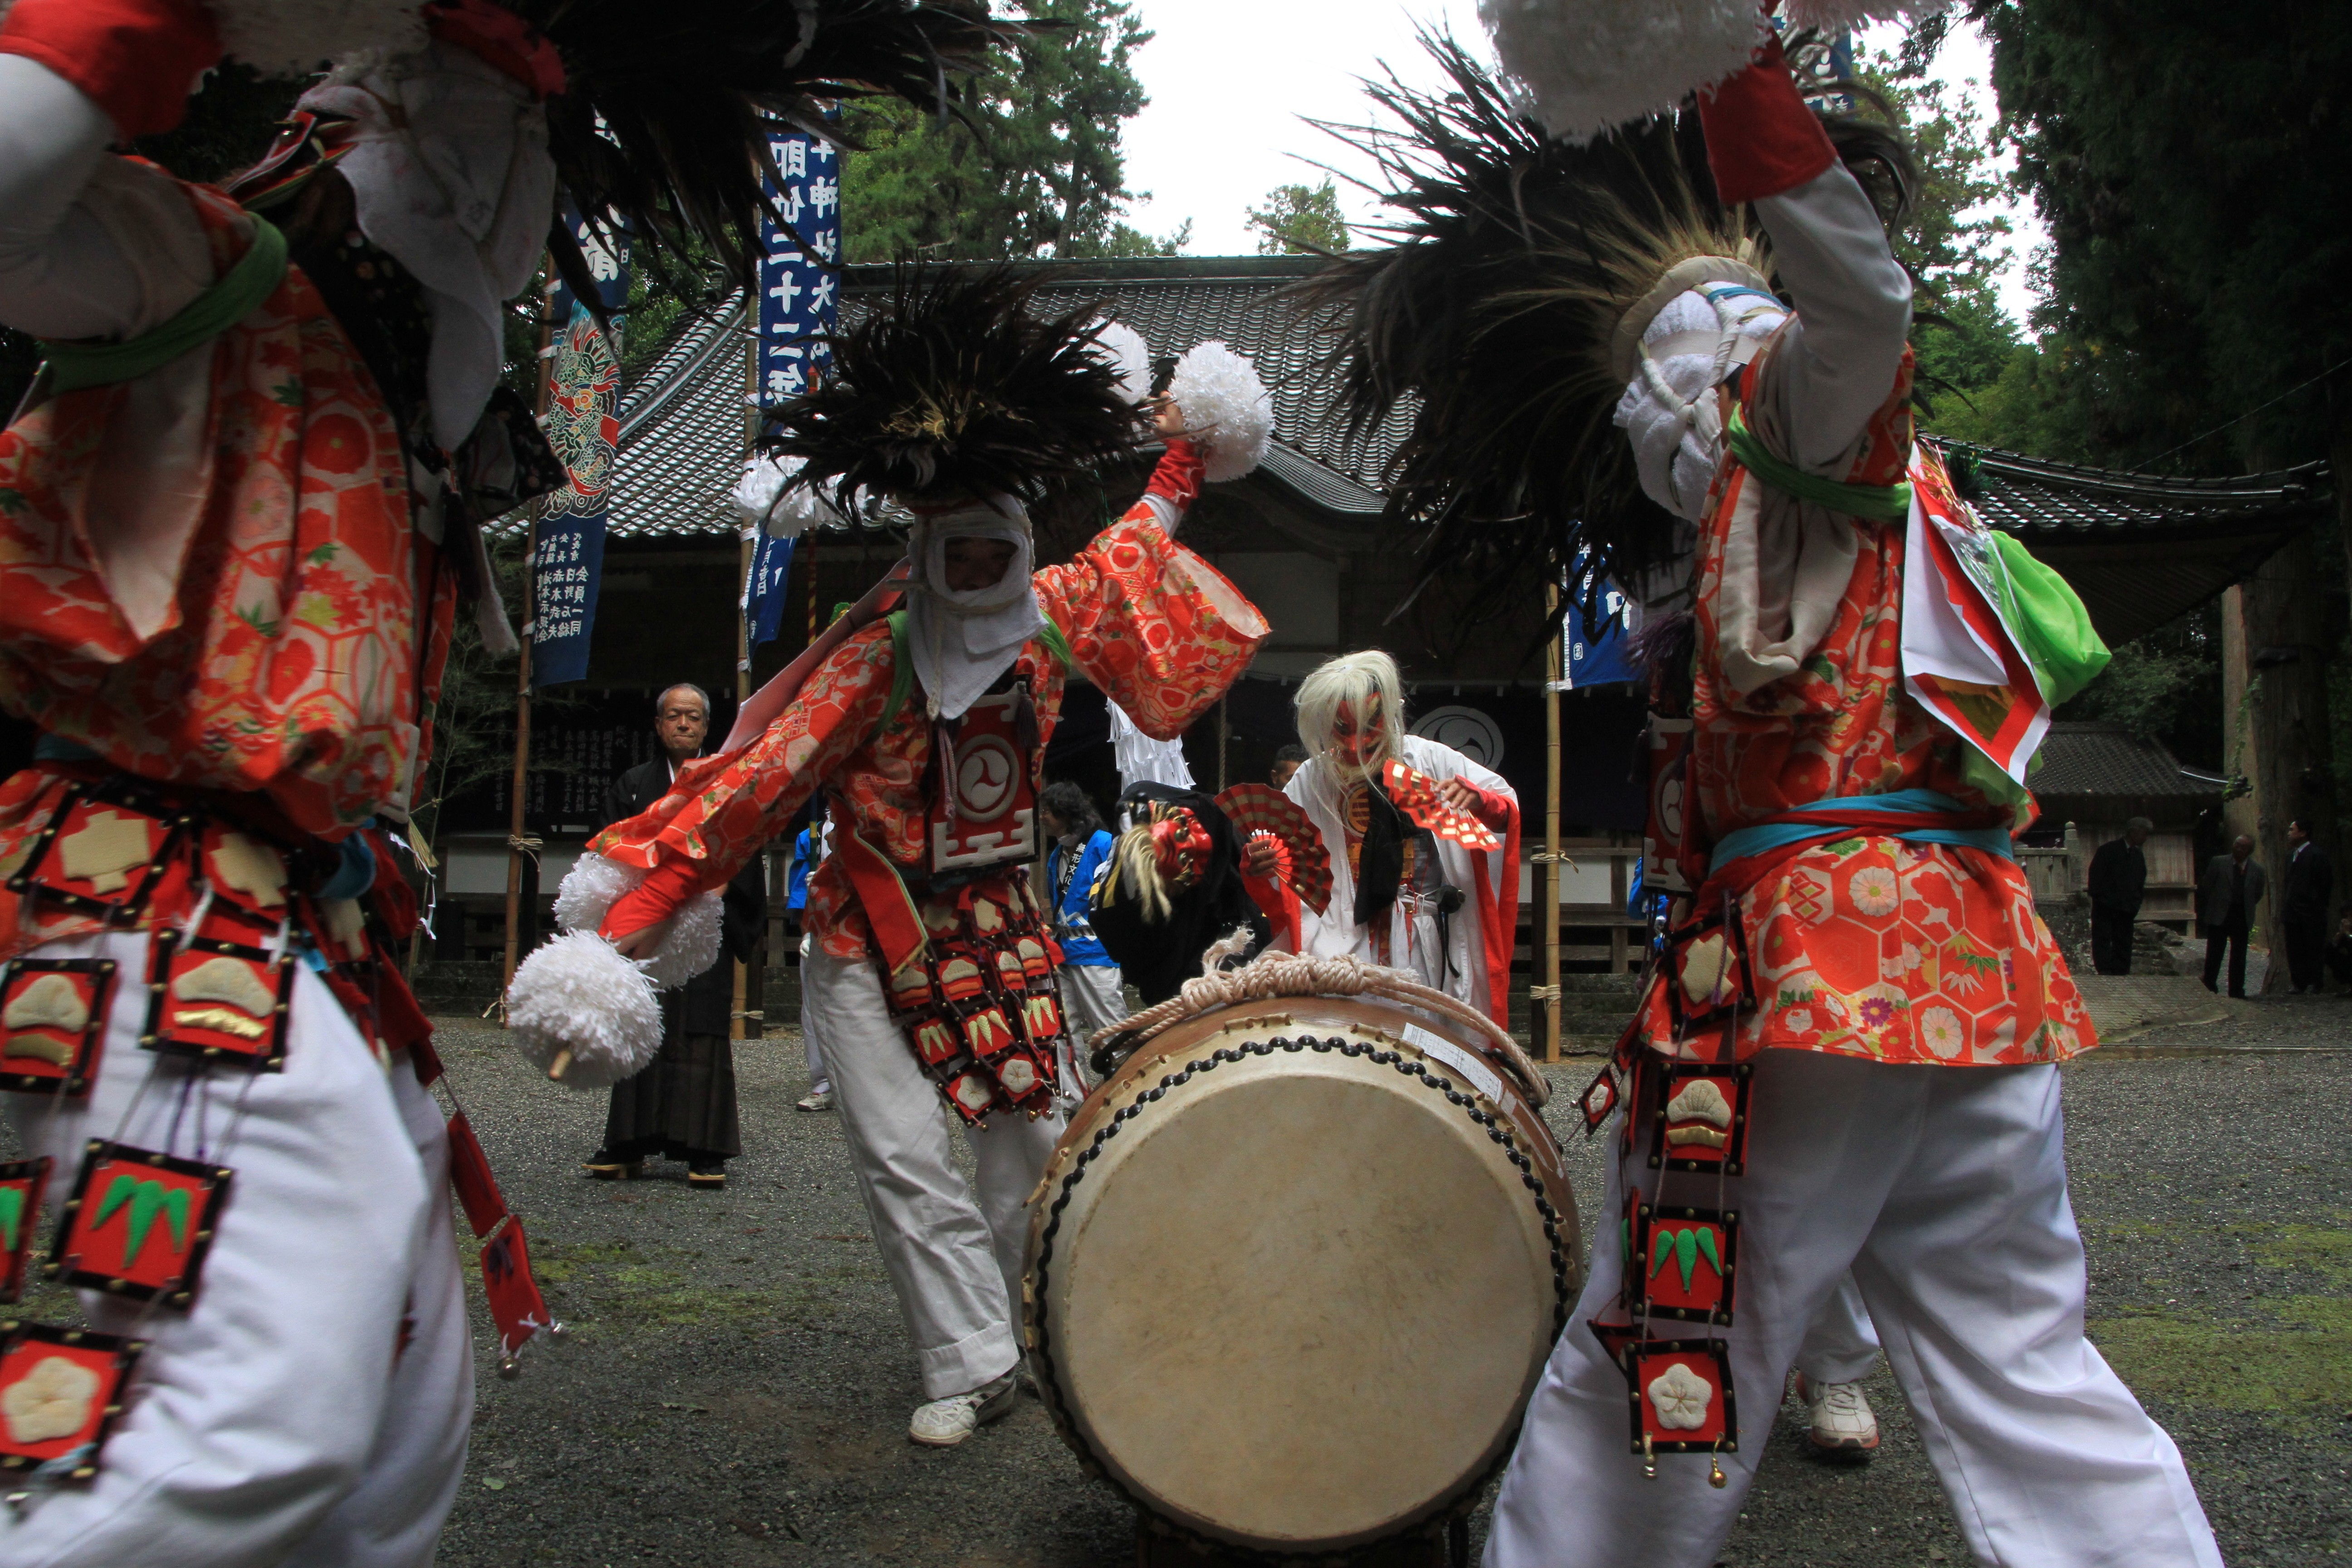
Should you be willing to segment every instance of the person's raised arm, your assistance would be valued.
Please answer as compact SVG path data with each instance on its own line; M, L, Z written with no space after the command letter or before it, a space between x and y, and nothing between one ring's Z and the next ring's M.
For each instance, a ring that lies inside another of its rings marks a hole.
M1238 678L1270 629L1256 607L1201 557L1173 542L1169 532L1198 494L1204 463L1195 444L1173 434L1142 498L1067 563L1039 568L1034 580L1040 607L1063 635L1077 668L1153 740L1173 740ZM1172 404L1160 414L1162 433L1183 427Z
M209 258L194 213L168 203L110 201L112 224L91 199L94 182L166 182L168 176L108 160L110 143L168 130L180 121L191 87L221 56L219 38L207 12L194 0L18 0L0 23L0 321L34 336L56 339L122 337L165 321L210 283ZM126 250L124 226L139 228L140 257ZM155 233L158 225L184 232Z
M1725 203L1751 203L1771 240L1773 263L1796 308L1782 344L1769 363L1795 450L1787 455L1801 468L1825 472L1843 457L1891 392L1906 348L1911 320L1911 282L1892 254L1879 214L1856 179L1841 163L1821 122L1799 95L1776 36L1752 64L1699 97L1699 110L1718 195Z
M599 928L628 957L658 943L662 926L691 896L724 886L765 844L783 831L810 795L873 735L884 718L891 685L891 640L887 625L877 623L856 633L819 667L790 704L758 737L739 749L688 764L663 799L641 814L605 830L590 842L591 850L648 873L637 888L615 901Z

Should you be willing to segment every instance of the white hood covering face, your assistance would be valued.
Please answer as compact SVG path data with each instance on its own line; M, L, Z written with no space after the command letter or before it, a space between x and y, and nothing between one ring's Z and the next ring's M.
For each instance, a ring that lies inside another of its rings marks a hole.
M1646 495L1677 516L1693 522L1703 521L1706 501L1725 446L1721 413L1712 389L1747 362L1787 317L1786 308L1777 300L1741 284L1723 282L1686 290L1666 303L1642 335L1642 367L1628 384L1613 417L1633 447L1639 479Z
M1032 584L1033 557L1030 526L1022 504L1002 495L929 515L919 514L908 542L913 576L908 585L908 642L932 718L957 719L1005 672L1022 647L1045 623ZM1003 577L992 587L960 593L946 588L946 547L957 537L1012 542L1015 552Z
M503 367L503 304L529 286L546 245L556 183L543 110L523 86L463 48L438 43L415 53L352 58L300 98L299 107L352 117L357 143L339 166L354 193L361 232L400 261L425 289L434 327L426 379L436 441L453 452L473 430Z

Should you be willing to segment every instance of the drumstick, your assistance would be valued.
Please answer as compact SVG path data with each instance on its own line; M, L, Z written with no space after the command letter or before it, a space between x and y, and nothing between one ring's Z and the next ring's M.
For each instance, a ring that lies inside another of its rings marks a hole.
M560 1049L551 1061L548 1069L548 1077L554 1081L561 1081L572 1063L572 1052L569 1047Z

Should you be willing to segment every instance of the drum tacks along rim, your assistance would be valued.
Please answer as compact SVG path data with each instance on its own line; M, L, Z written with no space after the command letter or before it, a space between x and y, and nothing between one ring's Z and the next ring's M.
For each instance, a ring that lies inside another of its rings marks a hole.
M1525 1088L1461 1026L1374 1000L1291 997L1233 1005L1176 1024L1144 1045L1074 1116L1041 1181L1032 1216L1024 1307L1032 1366L1051 1416L1080 1459L1161 1529L1219 1551L1279 1560L1349 1551L1442 1521L1467 1507L1507 1458L1523 1410L1580 1288L1578 1215L1557 1145Z

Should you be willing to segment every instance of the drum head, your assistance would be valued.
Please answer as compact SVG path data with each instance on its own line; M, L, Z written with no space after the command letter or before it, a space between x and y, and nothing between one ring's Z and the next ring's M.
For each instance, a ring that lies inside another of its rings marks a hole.
M1268 1547L1336 1549L1377 1539L1426 1517L1483 1478L1506 1450L1555 1335L1554 1257L1526 1182L1485 1127L1438 1087L1366 1058L1303 1049L1225 1061L1142 1107L1060 1191L1070 1200L1050 1227L1050 1258L1032 1281L1063 1415L1086 1450L1145 1506L1209 1538Z

